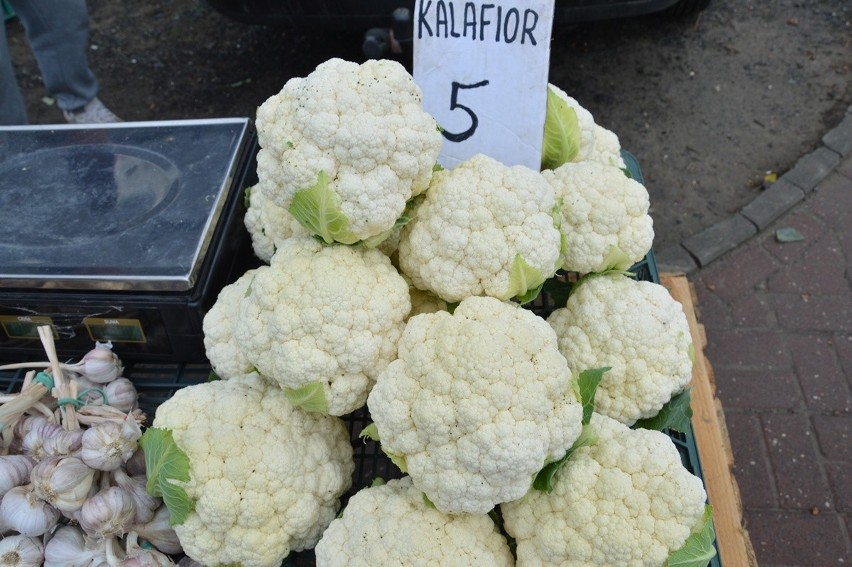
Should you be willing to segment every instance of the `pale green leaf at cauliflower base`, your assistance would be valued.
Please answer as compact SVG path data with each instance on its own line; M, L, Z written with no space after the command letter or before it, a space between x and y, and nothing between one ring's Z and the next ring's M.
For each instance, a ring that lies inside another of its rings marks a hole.
M648 213L650 204L648 191L641 183L626 176L619 168L592 161L577 163L567 163L554 170L544 171L543 175L562 200L562 230L565 236L565 251L562 269L583 274L600 271L605 268L605 260L612 247L618 248L629 259L631 264L642 260L651 248L654 238L653 221Z
M349 500L342 516L332 522L315 548L316 567L368 567L398 565L428 567L512 567L514 560L505 538L488 515L457 514L451 516L425 504L422 492L413 485L409 476L378 486L362 489Z
M594 161L622 168L626 167L621 151L621 145L616 134L595 122L594 116L575 99L555 85L549 84L542 153L541 170L555 169L565 163L572 162Z
M452 169L437 172L413 220L403 228L398 253L401 271L410 278L415 287L432 292L447 302L457 302L467 297L485 295L505 300L535 288L552 275L560 263L562 237L551 213L557 205L555 192L539 172L522 166L508 167L489 157L481 154L464 161ZM526 278L527 289L518 290L513 283L513 270L518 264L518 256L537 278Z
M195 506L185 522L174 527L185 553L204 565L240 564L244 567L278 566L290 552L312 548L339 509L339 498L349 488L354 467L351 444L347 429L339 418L304 412L291 406L280 389L253 373L247 375L182 388L157 408L153 427L171 430L175 442L190 460L190 479L184 488Z
M684 391L691 380L692 364L690 356L691 335L683 308L662 285L617 274L593 276L582 282L570 295L565 307L555 310L547 319L558 336L559 349L568 361L569 366L575 373L590 368L610 367L597 389L595 410L628 425L638 420L655 416L673 396Z
M500 505L506 532L517 541L517 567L535 567L551 565L563 567L664 567L670 553L681 548L691 533L703 527L706 494L702 481L683 467L677 448L666 434L657 431L640 429L634 430L608 417L594 413L589 426L598 442L577 449L557 474L552 492L530 491L523 499Z
M234 327L234 337L246 357L257 371L283 388L304 392L303 388L314 383L320 383L325 397L322 401L331 415L343 415L363 406L378 373L396 357L397 343L411 307L408 284L392 265L388 257L375 249L337 245L325 246L313 238L292 238L283 241L266 269L259 269L240 304Z
M368 398L368 408L376 426L383 451L404 458L409 476L439 510L446 513L486 513L498 503L521 498L530 488L534 475L548 462L562 457L581 432L582 408L570 385L571 375L564 357L558 351L555 334L545 320L518 305L488 297L471 297L462 301L451 316L447 311L418 315L409 319L399 345L399 357L382 372Z
M412 309L409 315L410 318L416 315L428 313L434 313L440 311L448 311L448 304L443 300L431 293L426 291L420 290L414 287L410 287L410 294L412 305Z
M248 207L244 216L244 223L251 238L253 250L256 256L268 265L275 251L282 241L295 236L306 236L311 235L288 210L278 205L269 198L262 184L257 184L250 190Z
M257 270L253 269L246 272L234 282L223 287L213 305L205 315L202 322L203 338L206 354L212 369L220 379L227 379L251 372L254 367L242 352L239 345L234 337L234 326L240 303L253 279Z
M552 84L548 84L548 99L543 142L542 170L553 169L567 162L577 162L591 159L595 146L595 121L593 115L576 100L560 88Z
M322 171L336 202L349 241L365 240L390 231L405 209L408 200L426 190L443 141L434 118L422 109L422 92L402 64L389 60L372 60L359 64L334 58L322 63L306 77L290 79L278 94L271 96L258 108L256 120L260 148L257 158L257 174L270 199L285 209L289 209L297 193L315 186Z

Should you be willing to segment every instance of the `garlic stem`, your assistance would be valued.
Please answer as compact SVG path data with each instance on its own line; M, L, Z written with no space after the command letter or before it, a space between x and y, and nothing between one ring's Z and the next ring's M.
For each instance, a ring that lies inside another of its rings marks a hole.
M13 400L7 402L0 406L0 429L6 429L14 426L23 414L51 391L39 380L35 379L28 373L30 381ZM49 382L50 377L46 375L45 382Z
M38 332L44 349L50 362L54 381L54 395L58 400L65 399L76 399L77 394L76 387L76 383L67 380L63 372L62 365L58 359L53 336L52 328L46 325L38 326ZM64 404L60 408L64 418L63 423L66 429L79 429L79 424L76 418L74 405L70 404Z

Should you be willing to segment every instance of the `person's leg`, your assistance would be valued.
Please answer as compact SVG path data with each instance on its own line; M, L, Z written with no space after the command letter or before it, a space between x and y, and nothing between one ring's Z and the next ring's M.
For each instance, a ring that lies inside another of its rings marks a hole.
M30 44L39 66L47 91L55 98L60 109L70 111L80 109L95 98L98 92L98 85L95 77L88 65L86 54L88 49L89 31L88 14L84 0L8 0L25 27Z
M18 125L27 123L26 109L18 86L8 47L4 23L0 21L0 125Z

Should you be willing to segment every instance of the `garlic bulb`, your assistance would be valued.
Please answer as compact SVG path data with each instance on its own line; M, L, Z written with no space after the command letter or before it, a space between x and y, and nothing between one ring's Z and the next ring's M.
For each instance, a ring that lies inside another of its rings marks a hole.
M0 457L0 498L13 487L21 485L28 482L30 477L30 473L36 462L35 460L28 456L24 455L4 455Z
M128 413L137 407L138 397L138 392L132 381L124 377L119 377L106 384L98 384L81 377L77 380L80 399L88 405L108 405L123 412Z
M134 525L132 528L140 537L146 540L159 550L168 554L177 554L183 551L181 544L174 530L170 524L170 514L166 505L161 505L156 511L153 518L147 523L142 525Z
M65 525L57 529L52 538L48 541L44 551L44 567L89 567L95 555L91 545L80 528L72 525Z
M5 494L0 502L0 523L22 535L37 537L46 533L55 527L60 516L60 511L35 496L30 486L19 486L11 489Z
M44 444L55 435L63 430L62 426L45 420L33 423L22 439L22 453L30 456L37 460L40 460L48 456L44 448Z
M126 559L120 563L121 567L160 567L175 566L174 561L166 555L154 549L146 549L139 545L137 534L132 531L128 536L126 542Z
M146 488L147 480L146 476L138 476L132 477L125 473L126 472L120 467L112 472L112 476L115 484L128 492L133 499L135 509L134 524L144 524L152 519L156 510L162 502L162 500L149 495Z
M126 462L138 448L137 440L141 437L141 429L134 419L126 419L122 422L106 421L95 425L86 430L83 436L81 455L82 460L91 467L99 470L108 471L114 470Z
M25 415L16 422L13 431L13 440L10 449L10 453L18 454L24 452L22 442L23 438L35 427L49 422L49 420L43 416L39 415Z
M88 495L93 483L95 471L80 459L76 457L49 457L36 464L31 473L31 480L34 492L37 497L49 503L62 512L72 512L80 509Z
M74 456L80 453L82 445L82 439L84 432L82 429L66 430L63 429L45 440L42 447L44 453L48 456Z
M132 476L146 476L145 454L140 447L125 464L125 471Z
M106 395L106 403L115 408L127 413L136 408L138 401L138 393L132 382L128 378L120 377L106 385L104 392Z
M132 524L135 513L133 500L129 493L120 487L109 487L86 500L80 512L79 519L80 525L88 535L98 538L106 538L123 535L128 531Z
M35 538L22 535L11 535L3 538L0 542L0 566L16 566L23 567L27 566L40 567L44 557L44 547L40 540Z
M117 355L112 351L110 343L97 343L95 348L86 353L78 364L74 365L73 370L80 374L89 381L101 384L107 383L112 381L119 377L123 371L123 367L121 362Z

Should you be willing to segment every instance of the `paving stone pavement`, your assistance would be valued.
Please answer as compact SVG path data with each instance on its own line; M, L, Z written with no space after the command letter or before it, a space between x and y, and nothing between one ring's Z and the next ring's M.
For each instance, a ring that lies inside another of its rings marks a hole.
M741 493L745 523L760 567L803 566L811 567L852 564L852 394L852 158L852 108L843 121L823 138L821 146L804 158L756 200L727 221L657 256L661 271L684 271L696 288L698 319L704 325L708 342L705 353L713 369L734 456L734 474ZM786 228L796 229L804 238L797 242L780 242L775 231Z

